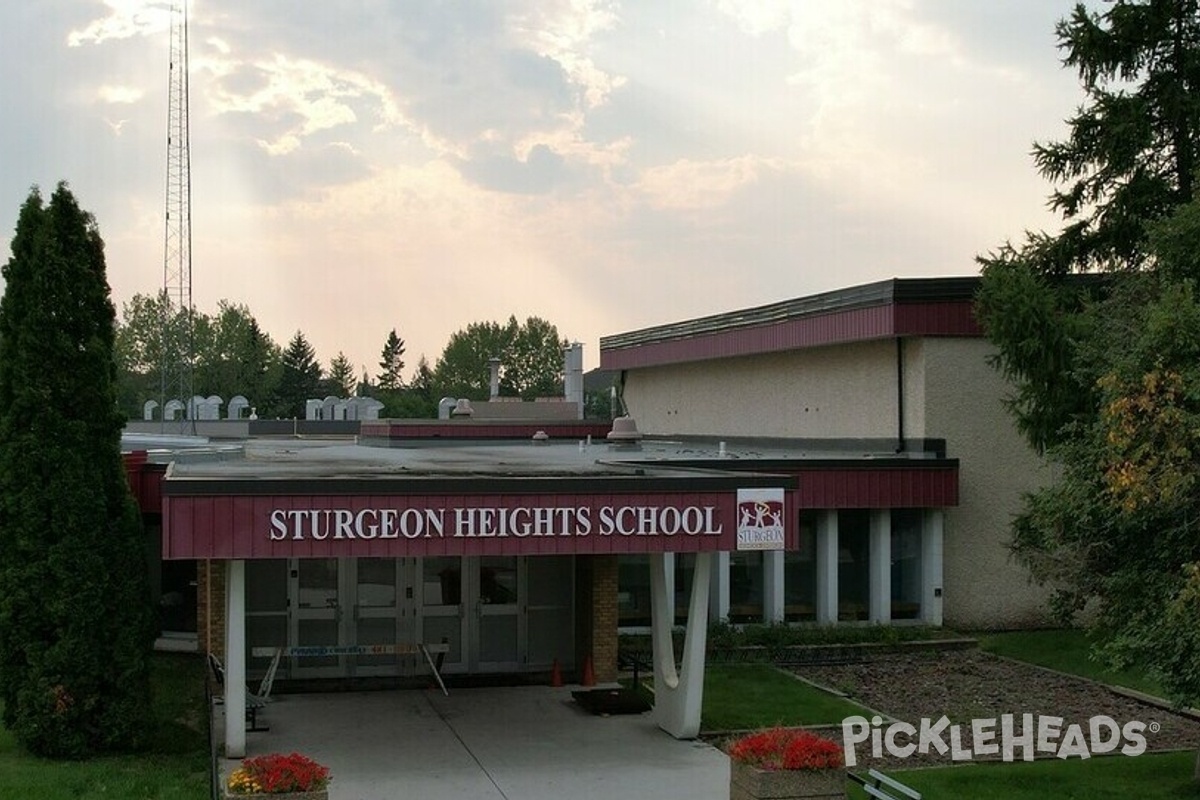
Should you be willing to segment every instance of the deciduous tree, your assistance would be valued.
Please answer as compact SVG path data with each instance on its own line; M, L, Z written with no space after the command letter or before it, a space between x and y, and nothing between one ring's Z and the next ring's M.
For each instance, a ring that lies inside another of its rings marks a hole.
M459 397L487 399L490 388L489 359L500 358L500 394L531 399L540 396L560 396L563 386L563 348L567 341L560 337L555 326L540 317L530 317L522 324L512 315L506 323L476 322L452 335L434 369L434 382L440 392Z

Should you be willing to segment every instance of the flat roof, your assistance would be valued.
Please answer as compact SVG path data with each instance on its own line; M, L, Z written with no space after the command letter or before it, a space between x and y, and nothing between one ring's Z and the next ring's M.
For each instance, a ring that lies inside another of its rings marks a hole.
M978 277L891 279L750 308L732 311L601 337L601 369L617 370L746 355L898 336L980 336L983 332L974 317L974 297L981 281Z

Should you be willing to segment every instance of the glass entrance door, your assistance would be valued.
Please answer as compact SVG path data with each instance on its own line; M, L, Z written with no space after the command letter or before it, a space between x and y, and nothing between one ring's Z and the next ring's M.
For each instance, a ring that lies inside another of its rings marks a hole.
M291 674L296 677L387 676L412 673L419 665L420 654L395 652L395 646L416 644L418 615L414 588L416 559L363 559L296 559L290 572L292 584L291 597L295 598L290 635L292 646L306 648L380 647L393 650L376 654L318 653L299 655L293 658Z
M414 644L416 622L413 573L416 559L395 559L363 558L349 563L353 573L354 605L353 623L347 634L348 643L365 647L394 647ZM410 652L393 652L374 655L354 655L352 673L358 676L412 674L420 656Z
M291 589L290 596L296 600L291 622L291 641L293 646L310 648L337 647L345 643L342 634L343 603L342 583L338 559L296 559L290 572ZM291 674L299 678L322 677L340 677L346 674L346 657L337 655L314 655L293 658Z
M485 671L517 670L524 660L524 615L519 613L523 602L525 559L514 556L485 556L477 558L464 559L474 583L472 597L475 601L475 625L471 651L475 658L473 668Z
M449 649L442 659L442 670L448 672L463 672L467 670L466 603L464 596L464 559L459 557L427 557L420 560L420 633L422 642L429 645L446 644Z

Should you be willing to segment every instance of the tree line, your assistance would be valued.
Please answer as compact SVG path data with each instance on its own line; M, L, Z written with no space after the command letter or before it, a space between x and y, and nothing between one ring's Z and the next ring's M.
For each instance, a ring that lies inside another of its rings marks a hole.
M174 307L165 295L138 294L124 304L115 339L118 406L130 419L141 419L146 400L161 400L163 364L178 364L181 350L192 351L193 394L204 396L217 395L227 402L235 395L246 396L260 418L303 418L308 398L370 396L385 404L380 416L399 418L436 418L439 398L446 396L485 400L490 394L490 358L500 359L500 394L525 399L561 395L563 388L563 350L568 344L552 323L534 315L521 322L513 315L505 322L475 322L453 334L432 368L423 354L406 381L405 342L394 327L384 336L376 369L359 371L341 350L324 366L304 333L298 329L284 347L263 330L247 305L222 299L214 314Z

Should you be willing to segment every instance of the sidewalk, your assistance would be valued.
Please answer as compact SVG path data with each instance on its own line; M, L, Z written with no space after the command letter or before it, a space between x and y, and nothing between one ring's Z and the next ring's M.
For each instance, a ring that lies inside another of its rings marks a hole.
M453 690L450 696L419 690L279 696L262 715L271 731L248 734L248 755L299 751L330 767L334 778L330 800L389 800L396 797L418 797L424 800L559 800L607 800L611 798L680 798L702 800L728 798L728 757L708 744L675 740L654 725L649 714L605 717L590 716L573 702L569 688L508 687ZM238 762L222 759L220 767L226 776Z

